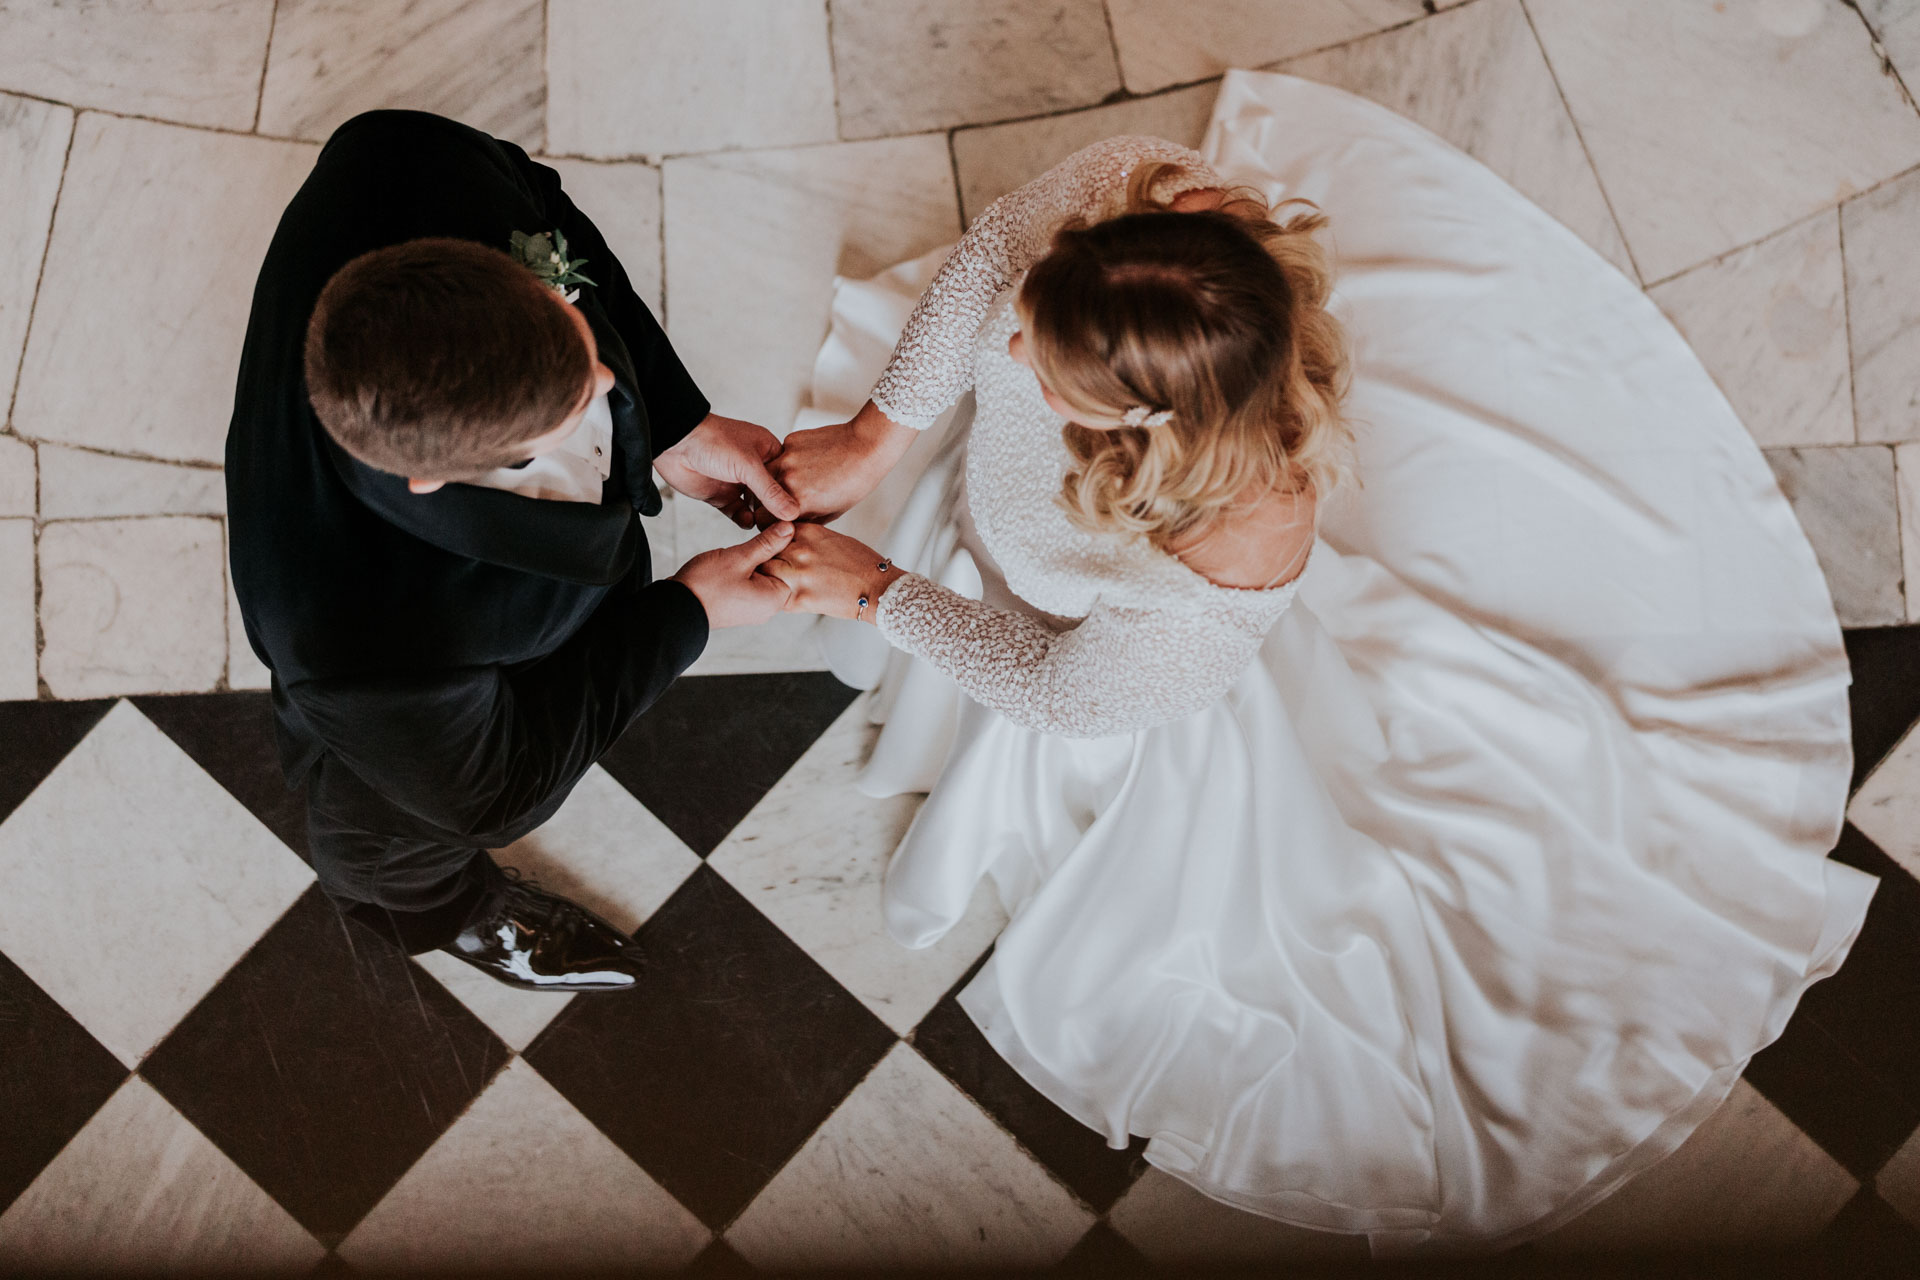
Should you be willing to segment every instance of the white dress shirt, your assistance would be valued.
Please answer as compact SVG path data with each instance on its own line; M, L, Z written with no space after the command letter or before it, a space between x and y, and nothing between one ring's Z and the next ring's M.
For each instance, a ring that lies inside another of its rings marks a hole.
M467 483L512 492L538 499L600 503L603 484L610 474L612 446L612 420L607 394L595 396L579 426L555 449L519 467L499 467Z

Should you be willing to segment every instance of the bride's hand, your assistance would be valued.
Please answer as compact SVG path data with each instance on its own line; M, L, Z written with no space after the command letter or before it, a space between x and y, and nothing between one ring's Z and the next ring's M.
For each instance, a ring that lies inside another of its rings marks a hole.
M803 509L802 520L830 520L840 515L873 490L919 435L914 429L891 421L870 401L847 423L788 433L782 451L768 463L775 478L797 497Z
M782 582L791 591L784 610L874 621L882 592L903 575L874 550L855 539L818 524L796 524L793 539L780 554L764 562L759 571ZM858 604L864 595L869 604L863 611Z

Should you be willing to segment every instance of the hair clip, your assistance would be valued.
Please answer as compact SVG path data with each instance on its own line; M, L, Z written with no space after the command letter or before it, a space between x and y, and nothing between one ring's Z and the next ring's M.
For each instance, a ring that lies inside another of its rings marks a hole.
M1149 410L1145 405L1135 405L1128 408L1121 416L1121 420L1124 425L1135 427L1145 426L1150 427L1162 426L1171 421L1173 415L1171 410Z

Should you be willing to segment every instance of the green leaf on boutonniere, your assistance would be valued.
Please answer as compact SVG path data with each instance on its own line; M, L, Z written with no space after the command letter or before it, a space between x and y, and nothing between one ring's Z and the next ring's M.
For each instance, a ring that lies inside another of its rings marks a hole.
M571 302L578 298L577 284L597 284L580 271L587 260L571 258L564 234L557 229L550 234L544 232L531 235L517 230L512 232L510 239L510 252L514 259L533 273L545 284Z

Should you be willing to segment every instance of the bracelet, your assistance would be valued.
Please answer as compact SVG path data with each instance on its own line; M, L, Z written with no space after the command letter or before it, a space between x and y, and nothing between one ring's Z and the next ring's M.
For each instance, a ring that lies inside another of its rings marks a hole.
M863 593L858 597L855 621L863 621L865 612L871 603L870 597ZM894 571L895 567L889 558L883 558L876 568L883 575Z

